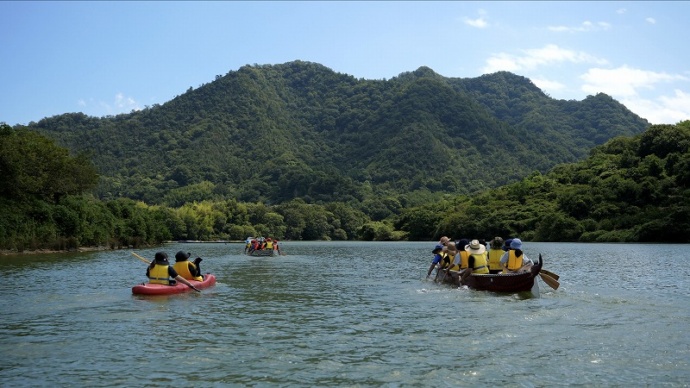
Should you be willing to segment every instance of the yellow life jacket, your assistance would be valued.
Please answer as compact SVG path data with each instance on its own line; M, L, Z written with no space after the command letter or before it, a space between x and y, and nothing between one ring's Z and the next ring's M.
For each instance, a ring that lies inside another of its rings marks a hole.
M498 270L502 269L502 264L501 266L500 260L504 252L503 250L499 248L500 249L490 249L488 252L488 261L489 269L492 270Z
M442 252L438 253L440 254L442 258L440 264L440 268L444 269L452 267L452 262L453 258L446 252Z
M453 266L449 269L456 271L464 269L468 267L468 264L469 252L463 250L458 252L459 256L459 266L457 263L452 265ZM454 259L450 262L454 263Z
M155 264L153 268L149 269L149 283L154 284L161 284L170 285L170 280L168 270L168 265Z
M470 255L474 258L474 264L472 274L489 274L489 271L486 252L485 252L481 254L474 254ZM469 257L468 260L469 262Z
M467 251L464 250L460 252L460 270L465 269L469 267L469 259L470 253Z
M189 268L189 265L196 269L196 265L193 263L186 260L184 261L177 262L172 266L179 275L188 280L203 281L203 277L199 276L193 276Z
M265 249L269 249L269 250L273 249L273 242L271 241L267 241L265 247Z
M523 257L524 253L520 257L516 257L515 250L510 249L509 254L507 262L507 268L510 270L516 270L522 267L523 265Z

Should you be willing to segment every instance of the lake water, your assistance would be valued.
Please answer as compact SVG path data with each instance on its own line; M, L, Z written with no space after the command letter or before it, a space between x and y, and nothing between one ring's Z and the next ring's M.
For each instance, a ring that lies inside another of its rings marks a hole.
M202 269L217 275L217 285L202 292L163 297L132 296L131 286L145 281L145 265L127 250L102 252L0 257L3 268L0 331L0 387L50 387L175 386L212 387L240 386L449 387L649 386L686 387L690 384L690 286L689 245L524 243L528 258L544 257L544 268L560 275L560 288L555 291L539 280L539 293L498 294L439 286L425 279L434 242L282 242L285 257L251 258L243 255L243 245L216 243L168 244L160 248L135 251L149 260L160 249L172 256L180 249L204 258Z

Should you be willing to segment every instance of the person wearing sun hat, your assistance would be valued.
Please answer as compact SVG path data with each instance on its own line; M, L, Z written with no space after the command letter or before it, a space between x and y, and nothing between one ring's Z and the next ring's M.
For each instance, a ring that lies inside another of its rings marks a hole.
M427 277L429 277L434 267L438 266L440 270L447 267L449 262L447 252L447 245L450 241L450 238L446 236L442 236L437 243L432 251L434 255L432 262L428 271Z
M444 267L448 270L459 270L457 265L459 258L457 257L458 253L458 249L455 241L450 241L450 240L446 242L442 252L442 254L444 257Z
M430 266L428 270L427 277L428 278L435 267L440 263L443 258L442 254L443 248L442 244L437 244L431 252L434 256L434 257Z
M468 267L468 261L469 253L465 251L464 247L468 244L468 240L463 238L458 240L453 243L454 248L458 249L453 255L451 259L451 264L449 270L456 271L460 271Z
M502 255L500 262L503 268L503 273L508 273L523 272L529 269L533 264L532 260L527 257L522 250L522 241L518 238L514 238L510 243L510 249Z
M474 239L464 247L465 251L469 253L467 268L462 273L460 280L462 281L472 274L489 274L486 250L485 245L481 244L478 239Z

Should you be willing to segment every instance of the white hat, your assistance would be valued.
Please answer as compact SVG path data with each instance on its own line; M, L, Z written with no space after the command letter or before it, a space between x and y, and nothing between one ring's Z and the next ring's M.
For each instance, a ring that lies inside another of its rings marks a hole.
M474 239L469 244L465 246L465 250L469 252L471 253L469 254L481 254L485 252L487 248L476 239Z

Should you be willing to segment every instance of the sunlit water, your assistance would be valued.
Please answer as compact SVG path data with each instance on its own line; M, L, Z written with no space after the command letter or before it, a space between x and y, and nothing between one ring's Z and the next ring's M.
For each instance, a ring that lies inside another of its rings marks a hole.
M126 251L10 257L0 257L3 269L0 329L0 386L89 386L183 386L206 387L243 386L435 386L687 386L690 382L690 276L687 245L525 243L526 254L534 259L542 252L546 268L560 275L560 287L556 292L539 280L539 293L499 294L439 286L425 279L434 243L283 242L284 256L269 258L244 257L242 244L170 244L160 248L172 255L180 249L204 258L202 269L217 275L218 285L198 293L161 297L132 296L131 286L144 281L145 265ZM149 259L158 249L136 251Z

